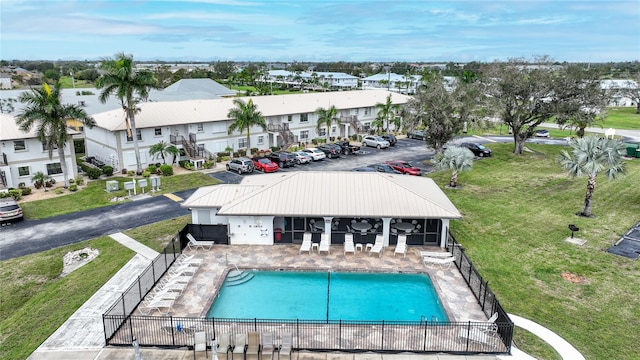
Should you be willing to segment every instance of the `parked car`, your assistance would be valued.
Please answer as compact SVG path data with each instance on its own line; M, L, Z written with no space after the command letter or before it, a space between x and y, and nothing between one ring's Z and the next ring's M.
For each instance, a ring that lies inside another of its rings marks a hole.
M23 219L23 213L21 208L15 200L6 198L4 199L0 199L0 223L5 224L14 221L18 221Z
M375 147L379 149L383 148L387 148L391 145L390 144L386 139L385 141L381 136L369 135L362 138L362 145L365 146Z
M252 160L247 158L235 158L227 163L226 168L229 171L235 171L239 174L246 173L250 173L254 171L254 166Z
M265 157L257 157L252 159L253 164L255 169L261 171L265 173L274 172L278 171L279 167L278 164L277 164L273 162L269 159Z
M348 155L353 154L360 150L360 146L354 145L349 143L351 142L348 141L338 141L334 143L339 146L340 146L342 154Z
M398 174L403 174L399 171L394 169L394 168L387 164L381 163L377 163L379 164L374 164L367 166L373 168L375 171L380 172Z
M296 156L297 162L297 164L307 164L313 161L312 156L309 154L303 151L297 151L291 153Z
M535 131L537 132L535 133L536 137L544 137L549 138L550 136L549 131L546 129L540 129Z
M482 157L488 157L492 156L492 151L482 145L477 143L472 143L466 142L460 144L461 147L465 147L472 151L473 152L475 156Z
M371 167L358 167L360 168L355 168L351 170L354 172L376 172L376 169L375 169Z
M410 139L425 140L426 138L426 134L424 130L411 130L407 135L408 138Z
M392 161L387 161L386 164L387 164L396 170L404 174L408 174L413 175L420 176L422 175L422 171L420 168L416 167L411 163L406 161L399 160L396 160Z
M279 165L280 168L293 167L296 163L296 156L287 152L282 151L278 152L274 152L268 155L267 158Z
M381 135L382 138L390 143L390 146L395 146L395 145L397 142L397 138L392 134L385 134Z
M340 146L333 144L322 144L317 147L322 151L323 151L328 158L335 158L340 157L341 153L342 153L342 149Z
M316 148L309 148L302 150L302 151L308 154L312 157L313 161L317 161L322 160L326 158L326 154L321 150Z

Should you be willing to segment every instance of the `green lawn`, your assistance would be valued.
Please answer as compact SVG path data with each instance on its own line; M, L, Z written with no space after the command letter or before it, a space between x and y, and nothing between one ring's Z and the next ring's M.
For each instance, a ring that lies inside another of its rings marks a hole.
M39 219L85 210L112 205L111 198L127 196L127 190L122 190L109 193L105 191L107 180L117 180L123 189L122 183L131 179L127 177L113 177L113 178L90 181L85 189L72 193L68 193L51 199L21 203L26 219ZM219 182L208 175L198 172L195 172L186 174L170 176L161 178L161 191L154 193L154 196L160 196L167 193L196 188L203 186L216 184ZM33 191L44 191L42 189Z
M603 126L605 128L609 128L631 130L640 130L640 114L636 113L636 107L613 107L608 109L608 114Z
M640 219L640 188L636 185L640 175L640 160L626 161L628 176L613 182L600 177L594 196L593 218L583 218L575 215L582 208L587 179L569 179L556 162L561 146L527 144L532 151L520 156L511 154L513 144L487 144L494 151L494 157L476 161L472 170L459 175L460 188L444 190L463 215L464 219L452 221L452 233L464 246L469 256L507 311L535 321L557 333L571 343L589 359L637 359L637 345L640 341L640 303L637 299L640 287L640 262L607 253L606 249ZM20 258L0 262L0 270L4 280L0 293L0 359L23 359L37 347L132 256L132 252L106 237ZM128 235L157 250L190 220L186 216L127 231ZM103 251L98 259L65 278L58 278L62 265L61 258L67 252L91 245ZM514 341L519 348L541 359L558 359L557 355L539 340L521 329L516 329ZM566 225L573 223L581 229L576 235L588 241L583 247L563 242L570 233ZM569 283L561 276L565 272L584 277L584 284ZM448 182L449 172L430 174L443 188Z
M74 79L74 81L73 82L70 76L62 76L60 79L60 83L62 88L80 88L78 89L85 88L92 88L96 86L93 83L82 80Z

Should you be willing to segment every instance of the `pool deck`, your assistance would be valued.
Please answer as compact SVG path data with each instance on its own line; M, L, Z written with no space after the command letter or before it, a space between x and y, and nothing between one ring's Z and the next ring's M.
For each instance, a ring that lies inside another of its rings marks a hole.
M267 247L218 245L209 251L187 252L211 261L196 273L189 289L194 295L201 294L202 298L211 298L205 306L185 301L186 297L177 302L174 311L191 311L198 316L209 308L213 289L217 288L207 276L214 276L216 284L223 280L222 274L233 265L250 267L281 268L288 266L299 269L307 268L340 270L345 269L372 271L389 271L426 272L430 274L449 316L454 320L466 317L483 318L482 313L461 276L453 266L450 270L428 269L422 263L417 248L410 247L406 257L395 256L388 248L380 258L363 253L343 255L342 247L333 246L331 255L299 254L297 245ZM151 249L126 236L112 236L124 245L136 250L137 254L34 352L27 358L31 360L78 360L91 359L96 360L137 359L133 348L106 347L102 327L102 315L106 310L151 262L150 258L159 255ZM412 354L342 353L334 352L312 353L304 351L292 353L292 360L484 360L492 359L527 360L534 359L512 345L512 355L476 355ZM524 319L516 324L540 336L558 351L563 359L584 359L572 346L563 339L537 324ZM178 360L195 358L193 352L187 349L167 349L145 348L141 350L142 358L148 360ZM212 358L199 353L197 359ZM474 305L470 308L465 308L470 304Z

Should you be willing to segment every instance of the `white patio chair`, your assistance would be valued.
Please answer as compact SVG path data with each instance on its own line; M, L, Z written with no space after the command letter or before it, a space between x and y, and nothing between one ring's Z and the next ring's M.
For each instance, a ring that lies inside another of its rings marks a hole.
M186 246L190 249L196 250L199 248L210 250L213 245L214 245L214 241L198 241L189 233L187 233L186 236L190 243Z

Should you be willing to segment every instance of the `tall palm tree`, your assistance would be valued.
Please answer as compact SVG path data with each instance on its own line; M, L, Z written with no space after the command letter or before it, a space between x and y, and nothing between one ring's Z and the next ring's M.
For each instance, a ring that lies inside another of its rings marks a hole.
M317 124L316 129L318 133L323 125L325 125L327 129L326 132L326 142L329 143L330 137L330 130L331 126L334 121L340 126L340 121L338 117L338 111L335 106L336 105L332 105L327 109L321 107L317 108L315 112L318 116Z
M246 130L247 136L247 155L251 156L250 129L253 126L259 126L265 131L267 131L267 127L265 119L260 111L257 110L257 105L254 104L252 99L245 103L242 99L234 99L233 103L237 106L229 110L227 117L236 120L228 127L228 133L231 134L236 130L240 132Z
M376 115L376 120L379 120L386 124L385 131L388 132L389 128L390 120L393 119L400 110L400 106L397 104L393 104L391 98L391 94L389 94L386 99L386 103L376 103L375 106L378 110L377 117Z
M473 164L474 154L469 149L461 147L452 146L446 149L443 154L438 156L435 161L435 169L440 170L448 169L452 170L449 186L453 188L457 187L458 181L458 173L463 171L470 170Z
M100 66L105 72L96 82L97 89L103 89L99 97L101 102L105 103L111 95L115 95L120 101L123 111L124 109L128 136L132 138L133 140L138 175L142 173L142 167L137 136L137 130L135 120L135 115L138 111L136 105L141 101L147 99L150 88L158 88L156 80L153 73L145 70L139 71L135 70L132 56L119 53L112 59L105 59Z
M596 176L603 170L606 174L608 179L613 180L624 174L625 170L622 158L625 150L624 144L617 140L613 139L603 139L593 135L581 138L573 139L569 144L572 149L570 155L565 149L560 153L559 161L563 168L566 169L571 177L587 176L587 189L585 197L583 211L578 214L587 217L591 216L592 200L593 195L596 185Z
M39 89L34 89L30 92L22 93L19 98L20 102L25 104L24 108L16 115L16 122L22 131L28 132L35 127L36 129L37 137L48 150L49 158L52 159L53 155L53 150L57 148L57 153L59 158L64 179L64 184L65 188L69 186L67 164L65 160L65 148L71 139L71 137L67 131L67 119L74 119L80 121L86 126L90 128L95 124L94 120L87 114L85 110L76 105L66 104L61 104L61 97L60 84L57 82L53 89L46 83Z

